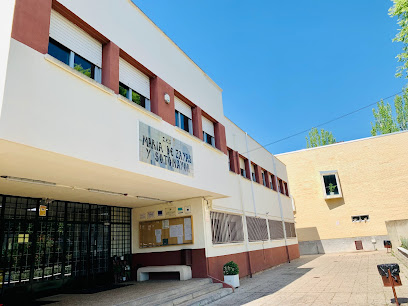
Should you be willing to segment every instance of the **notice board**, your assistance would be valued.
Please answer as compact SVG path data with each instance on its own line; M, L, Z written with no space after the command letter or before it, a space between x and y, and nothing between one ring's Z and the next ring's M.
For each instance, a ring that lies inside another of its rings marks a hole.
M184 217L173 218L160 220L139 222L139 248L155 247L159 247L173 245L193 244L193 231L192 216L186 216Z

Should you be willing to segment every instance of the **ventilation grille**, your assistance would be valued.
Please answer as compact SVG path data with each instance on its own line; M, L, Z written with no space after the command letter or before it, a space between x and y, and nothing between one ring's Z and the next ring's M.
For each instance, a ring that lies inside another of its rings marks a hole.
M251 241L265 241L269 239L268 234L266 219L257 218L253 217L246 217L248 232L248 240Z
M242 216L216 212L210 212L211 219L212 231L212 238L213 244L232 243L239 242L243 242L244 238L242 220Z

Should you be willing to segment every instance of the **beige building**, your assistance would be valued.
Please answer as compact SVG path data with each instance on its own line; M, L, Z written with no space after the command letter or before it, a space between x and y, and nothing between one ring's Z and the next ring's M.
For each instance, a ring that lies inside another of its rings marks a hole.
M347 251L354 251L358 249L370 250L383 248L383 240L387 238L386 220L408 219L408 198L406 192L408 184L408 131L390 134L372 137L325 146L281 154L276 156L286 165L294 203L295 217L300 250L301 254L324 253Z

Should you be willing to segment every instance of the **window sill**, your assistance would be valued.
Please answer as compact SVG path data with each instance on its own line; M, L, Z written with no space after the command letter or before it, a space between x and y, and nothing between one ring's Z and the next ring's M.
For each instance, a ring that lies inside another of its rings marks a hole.
M217 248L220 247L224 247L239 246L244 246L244 242L238 242L236 243L230 243L220 244L222 243L218 244L212 244L212 246Z
M336 195L325 195L325 200L335 199L342 198L342 195L340 194Z
M212 146L212 145L209 144L203 141L203 144L207 147L211 149L220 154L225 154L217 148Z
M119 94L117 94L117 98L120 102L124 103L129 106L159 121L163 120L162 119L161 117L147 110L141 106L140 106Z
M45 53L44 57L47 61L59 67L77 77L81 79L91 85L103 91L108 94L113 95L115 95L115 92L109 88L97 82L89 77L86 76L80 72L74 69L62 62L56 59L50 55Z

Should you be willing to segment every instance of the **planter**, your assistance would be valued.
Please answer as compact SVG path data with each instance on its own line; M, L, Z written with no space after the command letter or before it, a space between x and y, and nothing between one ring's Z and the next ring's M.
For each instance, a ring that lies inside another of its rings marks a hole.
M330 192L331 197L332 196L336 194L334 192Z
M238 274L236 275L224 275L224 281L225 283L230 285L236 288L240 286L239 280L239 276Z

